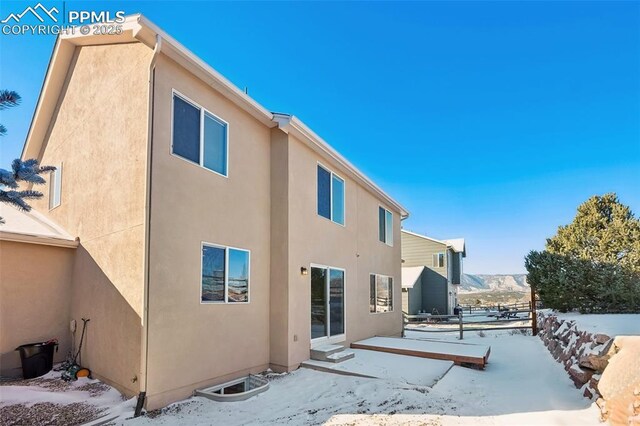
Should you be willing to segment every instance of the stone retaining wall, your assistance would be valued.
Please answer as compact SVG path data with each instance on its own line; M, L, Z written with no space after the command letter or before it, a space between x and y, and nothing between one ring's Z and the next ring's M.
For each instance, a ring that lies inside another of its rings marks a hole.
M562 364L577 388L581 389L583 395L591 400L595 400L601 411L603 420L608 420L611 425L640 425L640 336L613 337L602 334L593 334L578 330L575 321L558 319L553 313L538 312L539 336L555 359Z

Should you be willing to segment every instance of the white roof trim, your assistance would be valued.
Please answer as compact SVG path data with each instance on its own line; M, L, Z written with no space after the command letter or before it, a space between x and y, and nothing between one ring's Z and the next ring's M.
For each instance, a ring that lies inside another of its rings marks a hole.
M291 128L306 142L312 142L321 151L352 173L355 178L392 207L399 211L403 219L409 216L407 210L389 196L384 191L308 127L294 116L272 113L246 94L196 55L141 14L127 16L122 26L124 31L119 35L83 35L78 31L73 34L61 34L57 40L22 154L22 158L39 158L42 145L67 75L69 65L77 46L125 43L139 41L151 48L155 48L157 44L161 45L159 51L179 63L270 128L278 126L286 132Z
M328 156L353 174L358 181L377 195L388 204L400 212L402 220L410 215L406 209L387 194L369 178L318 135L295 116L281 113L273 113L273 119L280 129L287 133L292 132L298 137L306 141L312 142L323 153Z
M401 232L417 237L421 238L447 246L449 245L444 241L438 240L427 236L403 229L402 228Z
M71 248L77 248L80 243L76 240L70 240L47 236L23 234L10 232L0 231L0 241L5 241L26 243Z

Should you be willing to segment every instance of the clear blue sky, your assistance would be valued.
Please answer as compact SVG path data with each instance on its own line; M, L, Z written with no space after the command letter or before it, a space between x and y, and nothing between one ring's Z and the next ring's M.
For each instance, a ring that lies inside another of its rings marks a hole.
M577 205L592 195L614 191L640 215L640 2L628 2L318 3L222 3L155 2L66 2L67 9L140 11L240 87L270 110L294 113L412 212L404 227L437 238L466 237L468 252L464 271L472 273L523 273L523 256L531 249L543 249L545 238L554 234L557 226L571 221ZM54 41L52 36L0 36L2 88L17 90L24 98L22 106L1 114L10 134L0 141L0 166L6 167L21 150ZM1 1L1 17L30 3ZM88 100L87 107L99 107L100 99ZM42 1L48 7L62 3Z

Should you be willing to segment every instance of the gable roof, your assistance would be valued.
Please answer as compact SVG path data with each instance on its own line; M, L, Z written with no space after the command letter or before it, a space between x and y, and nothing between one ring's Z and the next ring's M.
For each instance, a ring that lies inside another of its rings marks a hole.
M78 241L56 224L45 216L34 210L29 212L21 211L12 206L2 203L0 206L0 216L5 220L5 224L0 225L0 240L38 244L74 248L78 246Z
M54 115L59 96L62 92L67 75L76 47L81 46L118 44L123 43L140 42L154 50L154 56L161 53L172 59L219 92L268 127L278 127L286 132L293 131L302 141L321 154L332 159L345 169L353 179L401 213L402 218L408 217L408 211L387 194L370 179L303 123L292 115L272 113L228 80L200 58L141 14L126 16L120 35L82 35L80 31L70 32L58 35L22 153L22 158L40 158L42 148L50 122Z
M402 228L401 232L420 238L433 242L441 244L451 249L455 252L463 254L463 257L466 257L466 251L465 242L464 238L451 239L443 240L438 240L427 236L403 229Z
M420 238L427 240L447 246L447 242L439 240L427 236L403 229L402 228L401 232Z
M420 277L422 273L426 266L416 266L414 267L402 267L402 288L413 288Z

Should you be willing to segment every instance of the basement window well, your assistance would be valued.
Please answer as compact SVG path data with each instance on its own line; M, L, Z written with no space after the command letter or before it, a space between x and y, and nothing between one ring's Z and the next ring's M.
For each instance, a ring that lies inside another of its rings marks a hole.
M203 389L196 390L194 395L205 397L212 400L223 402L232 402L245 400L254 396L267 390L269 386L269 382L265 379L258 376L250 375L239 379Z

